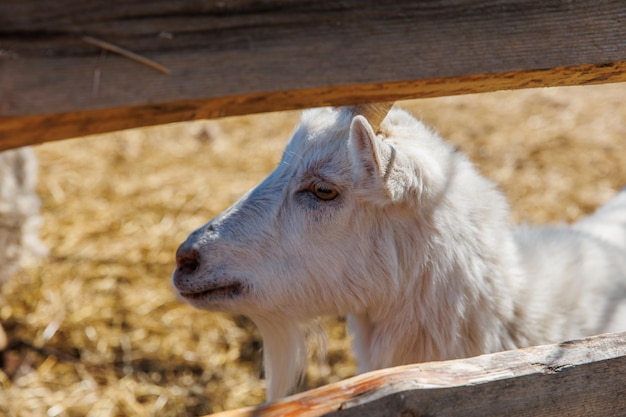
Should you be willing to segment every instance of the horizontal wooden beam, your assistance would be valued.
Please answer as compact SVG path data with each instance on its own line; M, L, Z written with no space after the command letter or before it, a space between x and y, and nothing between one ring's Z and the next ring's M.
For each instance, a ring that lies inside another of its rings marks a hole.
M624 380L626 373L626 333L595 336L587 339L492 354L467 359L411 365L376 371L325 386L272 403L214 414L213 417L304 417L461 416L585 417L626 415L626 400Z
M574 85L626 81L626 3L610 1L454 0L411 1L397 0L382 2L355 0L312 2L308 0L161 0L113 0L105 3L94 0L24 0L0 2L0 149L108 131L178 121L298 108L468 93L539 86Z

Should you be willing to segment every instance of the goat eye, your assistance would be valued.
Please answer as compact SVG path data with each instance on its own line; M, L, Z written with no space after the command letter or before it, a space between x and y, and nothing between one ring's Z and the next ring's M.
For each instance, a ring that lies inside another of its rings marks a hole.
M337 197L338 193L334 188L325 185L319 184L313 184L312 191L316 197L322 200L332 200Z

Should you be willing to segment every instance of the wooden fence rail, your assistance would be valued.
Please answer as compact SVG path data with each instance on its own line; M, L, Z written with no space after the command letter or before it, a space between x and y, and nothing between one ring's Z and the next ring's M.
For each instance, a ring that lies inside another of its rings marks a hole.
M431 417L456 416L470 417L503 416L530 417L589 417L626 416L626 333L602 335L581 340L485 355L468 359L411 365L372 372L306 392L273 403L215 414L212 417L381 417L386 416L409 417L427 416Z
M115 130L187 120L325 105L337 105L542 86L571 85L626 81L626 2L599 0L547 1L519 0L344 1L274 0L186 0L170 1L138 0L85 1L59 0L0 1L0 149ZM112 47L120 47L134 55L114 53ZM161 67L145 62L147 58Z

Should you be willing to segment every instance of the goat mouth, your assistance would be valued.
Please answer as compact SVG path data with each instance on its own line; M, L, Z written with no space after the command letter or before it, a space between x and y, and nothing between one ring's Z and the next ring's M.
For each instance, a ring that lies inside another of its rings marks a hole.
M233 283L200 291L192 292L180 292L181 296L187 299L197 301L208 301L230 299L234 298L243 294L244 290L244 286L240 283Z

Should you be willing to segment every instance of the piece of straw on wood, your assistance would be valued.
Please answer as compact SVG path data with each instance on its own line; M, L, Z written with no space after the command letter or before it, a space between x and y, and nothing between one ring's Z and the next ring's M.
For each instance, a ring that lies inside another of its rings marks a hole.
M85 36L81 39L87 43L97 46L101 48L121 55L125 57L150 67L167 75L171 75L171 70L164 66L152 60L131 51L110 43L90 36Z

